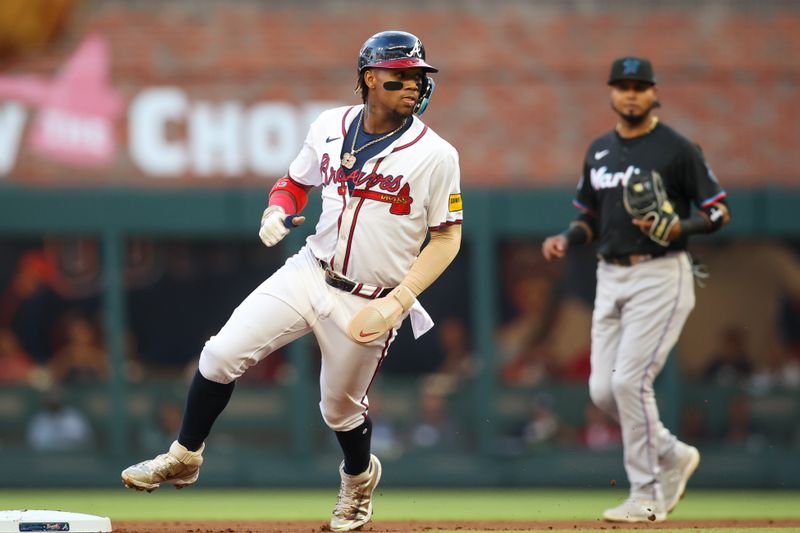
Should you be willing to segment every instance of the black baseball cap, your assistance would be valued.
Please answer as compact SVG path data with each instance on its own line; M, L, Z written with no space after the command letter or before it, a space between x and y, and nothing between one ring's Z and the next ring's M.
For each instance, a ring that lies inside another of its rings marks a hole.
M632 56L627 56L616 59L612 64L608 82L609 86L619 81L628 80L640 81L655 84L656 80L652 66L648 59Z

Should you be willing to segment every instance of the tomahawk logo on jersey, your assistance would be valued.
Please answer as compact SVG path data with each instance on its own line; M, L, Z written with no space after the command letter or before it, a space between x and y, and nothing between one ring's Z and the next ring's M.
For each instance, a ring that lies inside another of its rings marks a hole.
M329 262L334 270L348 277L379 286L397 286L418 254L429 229L436 230L442 226L461 223L463 218L460 196L460 174L457 151L416 116L408 118L414 122L397 139L358 168L352 170L342 167L341 156L344 139L364 106L359 105L336 108L323 112L311 126L303 147L289 169L291 179L304 186L322 186L322 212L314 234L306 241L316 256ZM352 186L352 193L346 185L349 181Z

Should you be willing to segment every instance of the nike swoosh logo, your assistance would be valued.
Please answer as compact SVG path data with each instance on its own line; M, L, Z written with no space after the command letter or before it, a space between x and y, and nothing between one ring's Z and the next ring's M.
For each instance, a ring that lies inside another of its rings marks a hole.
M340 138L341 137L337 137L331 138L329 135L326 139L326 143L329 143Z
M363 338L366 337L373 335L379 332L375 331L377 332L365 333L362 329L359 333L359 336Z
M606 156L610 151L611 150L606 149L604 150L595 152L594 156L596 160L599 160Z

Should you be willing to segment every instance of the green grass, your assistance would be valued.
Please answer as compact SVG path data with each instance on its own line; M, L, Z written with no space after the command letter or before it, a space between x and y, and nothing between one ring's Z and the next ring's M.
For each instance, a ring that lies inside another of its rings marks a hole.
M40 491L36 490L0 490L0 509L47 509L80 512L110 517L114 520L272 520L327 519L335 501L337 486L324 490L218 490L187 489L180 492L168 487L150 494L134 492L125 489ZM393 489L378 489L376 496L376 518L383 520L593 520L604 510L625 498L625 491L614 489L592 490L547 489L527 490L469 490ZM675 519L709 519L800 518L800 492L779 491L743 491L737 490L715 491L691 490L671 517Z

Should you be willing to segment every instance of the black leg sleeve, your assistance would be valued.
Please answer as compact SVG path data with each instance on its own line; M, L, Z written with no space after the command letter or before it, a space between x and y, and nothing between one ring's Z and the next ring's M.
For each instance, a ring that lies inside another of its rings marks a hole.
M344 454L344 472L350 475L357 475L367 470L370 460L370 448L372 432L372 424L371 420L368 416L364 423L358 427L352 430L343 432L336 432L336 436Z
M228 384L216 383L204 378L198 369L194 376L188 392L186 406L178 439L179 443L192 451L198 450L208 436L215 421L225 408L229 401L234 389L235 381Z

